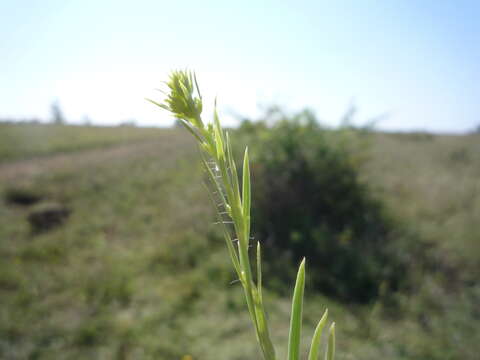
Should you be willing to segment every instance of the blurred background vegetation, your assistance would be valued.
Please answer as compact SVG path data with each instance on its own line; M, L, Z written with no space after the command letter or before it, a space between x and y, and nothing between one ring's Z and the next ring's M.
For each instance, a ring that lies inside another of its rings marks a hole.
M187 133L178 128L158 129L129 126L109 127L0 123L0 333L0 358L11 359L261 359L239 288L214 221L214 214L202 183L204 179L197 152ZM300 258L306 255L308 274L305 335L309 335L327 305L338 324L338 359L477 359L480 348L479 313L480 227L480 135L435 135L427 133L387 133L345 125L335 130L321 125L310 110L289 115L273 107L258 119L244 120L238 129L230 129L239 149L248 144L252 156L254 236L264 244L266 294L274 341L285 355L293 273Z

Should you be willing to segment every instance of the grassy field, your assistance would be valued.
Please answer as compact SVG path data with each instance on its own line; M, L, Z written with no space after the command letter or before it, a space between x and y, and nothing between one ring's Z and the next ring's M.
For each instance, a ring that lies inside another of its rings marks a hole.
M74 126L67 126L51 124L38 124L24 123L0 123L0 163L11 160L48 155L49 154L70 152L87 149L106 147L120 144L153 139L158 136L158 129L146 128L141 128L130 126L108 127Z
M213 224L213 212L202 184L203 177L194 144L182 130L134 129L0 124L0 257L0 359L192 359L252 360L260 357L238 284L230 284L234 279L223 242ZM477 359L480 348L480 286L477 279L480 267L480 136L436 136L424 134L373 134L369 136L362 177L371 184L394 212L417 233L434 260L427 271L418 275L419 286L410 292L394 295L395 306L388 305L392 298L361 306L336 302L306 288L306 325L305 336L309 335L327 305L337 322L337 359ZM267 304L273 327L273 338L284 358L290 307L289 300L267 290ZM70 215L62 225L45 232L33 232L27 219L42 203L56 203L69 209ZM8 195L15 191L36 194L41 202L29 206L12 203ZM34 160L23 159L42 154ZM305 349L310 339L304 338Z

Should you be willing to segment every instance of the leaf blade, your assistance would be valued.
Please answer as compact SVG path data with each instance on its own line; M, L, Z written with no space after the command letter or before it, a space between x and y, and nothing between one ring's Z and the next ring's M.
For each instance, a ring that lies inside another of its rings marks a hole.
M248 236L250 231L249 227L250 221L251 195L251 186L250 173L249 162L248 147L246 147L244 155L243 169L242 190L242 198L243 214L246 220L247 225L245 230Z
M314 332L312 339L308 360L318 360L318 356L321 338L324 327L325 327L328 316L328 308L324 313L319 322Z
M334 360L335 354L335 322L333 322L330 327L329 331L329 335L327 348L325 356L325 360Z
M305 259L303 259L299 267L297 275L296 282L293 295L291 316L289 336L288 347L288 360L299 360L300 346L300 342L302 322L303 298L304 293L305 277Z
M257 254L256 252L257 258L257 287L259 300L261 304L263 304L262 285L262 276L261 257L261 249L260 242L257 242Z

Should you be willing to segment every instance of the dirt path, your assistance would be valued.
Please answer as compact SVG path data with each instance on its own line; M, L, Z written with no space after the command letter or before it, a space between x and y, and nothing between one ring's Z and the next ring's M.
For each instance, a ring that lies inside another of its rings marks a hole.
M177 153L184 153L176 150L179 148L192 149L190 139L182 134L169 134L161 136L157 139L134 143L118 145L113 147L80 151L72 153L55 154L50 156L25 160L21 160L10 163L0 164L0 182L7 183L24 180L45 174L58 171L71 171L80 170L85 167L98 166L110 162L142 157L157 154L160 156L171 156Z

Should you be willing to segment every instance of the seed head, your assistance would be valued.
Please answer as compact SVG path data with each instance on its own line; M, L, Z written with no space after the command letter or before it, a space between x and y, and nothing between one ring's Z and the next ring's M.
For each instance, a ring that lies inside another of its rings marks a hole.
M201 117L202 109L202 100L199 88L196 79L195 74L190 71L173 71L170 75L169 80L164 83L168 86L169 90L163 104L158 104L163 108L171 112L176 117L180 119L186 119L195 127L202 130L204 127Z

